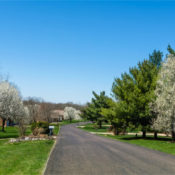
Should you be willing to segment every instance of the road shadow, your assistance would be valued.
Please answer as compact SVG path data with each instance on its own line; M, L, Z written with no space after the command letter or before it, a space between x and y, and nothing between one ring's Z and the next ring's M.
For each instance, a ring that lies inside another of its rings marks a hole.
M172 141L172 139L167 137L158 137L156 140L154 137L150 137L148 136L145 138L144 138L140 136L135 136L131 137L124 137L119 139L124 140L142 140L140 139L145 140L150 140L163 141Z

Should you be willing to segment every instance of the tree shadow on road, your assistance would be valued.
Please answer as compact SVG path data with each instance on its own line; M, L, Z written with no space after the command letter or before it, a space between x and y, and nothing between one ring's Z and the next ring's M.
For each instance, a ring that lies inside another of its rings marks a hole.
M140 137L142 136L139 136L135 137L137 136L129 137L126 136L124 137L119 138L122 140L150 140L163 141L171 141L173 140L169 137L158 137L156 140L154 137L148 136L146 138Z

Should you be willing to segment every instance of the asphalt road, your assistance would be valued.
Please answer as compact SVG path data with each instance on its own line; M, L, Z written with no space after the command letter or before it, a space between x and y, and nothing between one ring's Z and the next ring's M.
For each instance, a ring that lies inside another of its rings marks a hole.
M141 147L125 143L110 139L105 138L88 133L77 128L73 125L66 125L61 128L60 135L58 139L54 149L50 157L48 164L46 168L45 175L175 175L175 157L161 152L151 150Z

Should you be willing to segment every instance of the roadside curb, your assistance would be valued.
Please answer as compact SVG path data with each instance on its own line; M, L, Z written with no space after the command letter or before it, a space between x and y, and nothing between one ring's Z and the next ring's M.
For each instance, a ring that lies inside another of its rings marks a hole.
M41 174L44 175L49 161L50 159L50 157L55 147L57 142L58 142L58 138L60 134L60 131L61 127L59 127L59 129L56 141L54 143L54 145L53 145L48 157L43 170Z

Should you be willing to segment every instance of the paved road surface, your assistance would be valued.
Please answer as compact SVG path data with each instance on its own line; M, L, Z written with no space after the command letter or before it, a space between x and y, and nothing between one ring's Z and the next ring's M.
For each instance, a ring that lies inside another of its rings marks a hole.
M55 148L52 153L45 172L45 175L175 175L175 157L167 154L132 145L114 140L105 138L88 133L77 128L76 129L75 124L63 126L61 129L59 138L56 144Z

